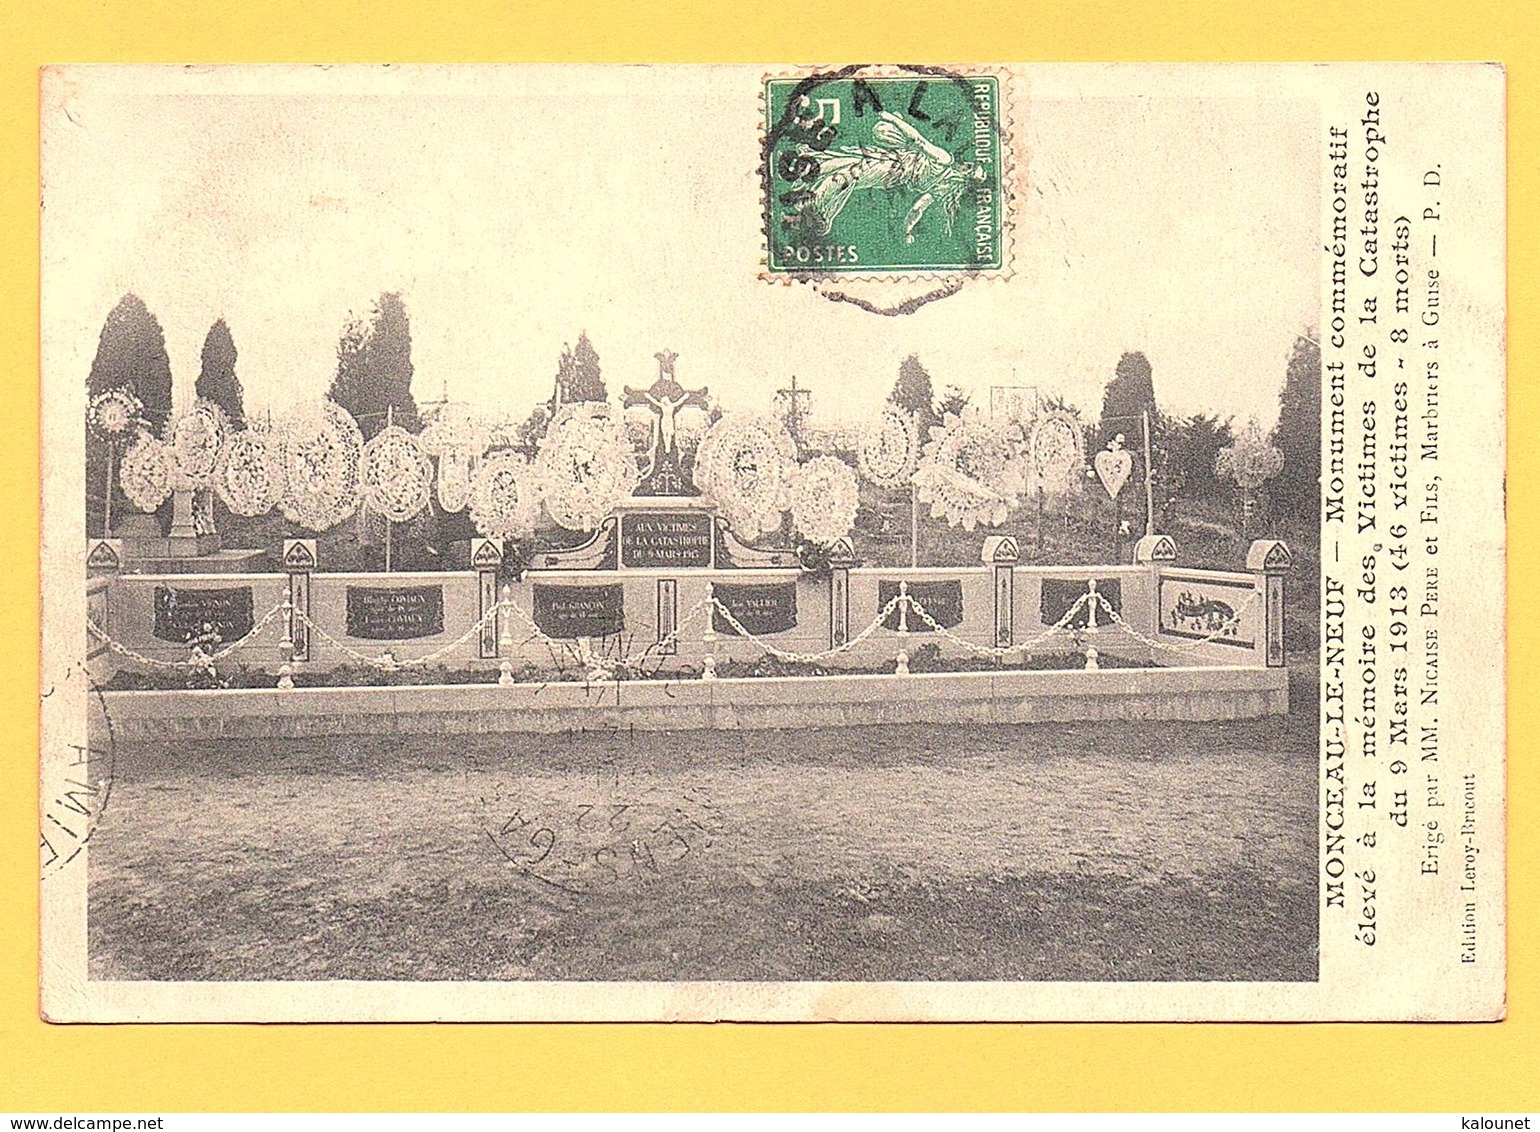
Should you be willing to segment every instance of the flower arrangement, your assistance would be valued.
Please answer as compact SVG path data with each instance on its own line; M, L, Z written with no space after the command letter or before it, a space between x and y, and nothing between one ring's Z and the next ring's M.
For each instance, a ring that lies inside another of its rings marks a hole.
M540 504L540 479L522 454L506 449L493 452L481 460L470 478L469 493L470 518L483 536L518 540L534 532Z
M233 514L249 517L265 514L279 504L284 494L284 462L280 444L270 432L249 428L231 434L225 444L213 480L214 490Z
M776 530L789 504L790 477L795 469L796 446L782 424L772 418L753 414L731 414L723 416L707 433L697 449L694 477L697 485L714 500L730 527L741 538L751 540Z
M789 488L790 507L794 526L808 541L820 547L827 547L848 534L854 525L859 504L859 490L855 471L843 461L834 456L819 456L796 468L791 478Z
M917 467L921 453L921 441L918 424L914 416L890 404L879 416L864 429L860 439L858 455L861 474L873 485L884 488L894 488L908 485Z
M436 494L440 506L445 512L454 513L464 510L469 504L474 460L462 450L451 450L441 454L438 459L436 486Z
M1083 486L1085 475L1084 437L1078 421L1072 414L1060 410L1046 414L1036 421L1031 430L1027 444L1033 487L1052 497L1066 495Z
M592 531L635 489L638 471L635 451L621 422L604 402L573 402L559 408L539 446L535 465L541 480L543 502L552 519L567 530Z
M433 471L431 462L411 433L396 425L389 425L362 446L359 474L361 497L366 507L395 522L404 522L414 517L429 505Z
M913 477L918 500L931 504L931 515L972 532L979 524L994 526L1004 521L1025 488L1023 467L1016 448L1004 426L971 407L960 416L948 413L942 425L932 426L921 463Z
M119 442L140 423L143 410L143 404L130 386L120 386L98 394L89 401L87 412L87 422L94 435L110 443Z
M221 451L230 431L227 415L217 404L200 397L188 410L172 417L166 428L165 439L173 454L172 485L173 490L201 489L211 485L219 465Z
M326 531L356 512L360 494L360 459L363 443L361 432L349 414L333 402L329 400L300 410L284 421L281 430L285 491L279 506L287 519L316 532Z
M140 433L124 454L120 467L120 479L125 496L136 509L143 512L153 512L171 495L174 459L170 446L146 433Z

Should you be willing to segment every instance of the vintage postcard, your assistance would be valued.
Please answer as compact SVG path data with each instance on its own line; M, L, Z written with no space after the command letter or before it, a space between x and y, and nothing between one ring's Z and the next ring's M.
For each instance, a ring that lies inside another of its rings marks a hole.
M231 1020L1500 1019L1505 1011L1504 577L1505 91L1501 67L1479 64L1185 65L835 64L705 66L252 67L58 66L42 74L43 658L40 824L44 1016L57 1022Z

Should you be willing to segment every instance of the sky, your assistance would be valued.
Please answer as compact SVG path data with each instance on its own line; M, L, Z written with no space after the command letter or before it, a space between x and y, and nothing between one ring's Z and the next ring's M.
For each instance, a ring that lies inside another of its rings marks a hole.
M164 326L179 402L189 400L205 332L221 316L233 331L248 409L258 412L325 395L342 326L384 291L401 291L410 314L418 402L446 397L516 418L549 395L560 349L586 330L597 350L612 395L656 376L655 352L672 348L686 387L708 386L725 408L765 409L792 374L813 391L814 413L830 422L875 414L906 355L918 354L940 389L955 384L986 403L991 385L1028 385L1091 410L1125 349L1147 354L1162 410L1272 421L1293 338L1315 328L1318 308L1318 117L1313 106L1246 89L1198 98L1166 84L1016 81L1011 115L1018 156L1013 212L1018 268L1009 279L979 280L909 316L883 317L822 298L805 285L760 281L760 67L411 69L74 68L48 76L44 106L43 260L45 368L49 381L87 373L103 319L125 291L139 294Z

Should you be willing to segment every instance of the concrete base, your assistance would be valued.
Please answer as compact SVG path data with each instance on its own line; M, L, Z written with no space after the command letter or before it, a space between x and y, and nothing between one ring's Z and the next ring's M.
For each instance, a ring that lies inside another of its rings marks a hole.
M175 552L171 545L175 540L164 539L159 541L165 545L163 555L149 556L125 549L125 560L122 573L129 574L245 574L266 572L269 567L268 553L264 550L216 550L210 553L182 555Z
M387 687L268 690L106 692L106 709L117 739L314 737L371 734L463 734L497 732L667 731L849 727L914 723L1002 724L1104 720L1223 720L1285 714L1288 709L1287 668L1213 668L846 676L631 682L587 686L575 684Z

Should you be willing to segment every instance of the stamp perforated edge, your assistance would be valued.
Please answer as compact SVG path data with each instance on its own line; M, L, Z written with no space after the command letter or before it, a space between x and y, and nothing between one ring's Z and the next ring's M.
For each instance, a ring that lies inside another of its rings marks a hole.
M1017 106L1026 100L1028 81L1019 69L985 64L848 64L841 66L786 67L762 74L759 85L756 141L759 158L756 170L760 209L760 251L758 278L771 284L809 284L828 298L869 306L862 298L822 290L837 284L881 285L882 289L911 293L910 299L899 307L912 307L956 293L970 280L1007 281L1017 273L1021 244L1017 213L1024 205L1028 157L1017 119ZM768 196L770 182L768 85L772 80L841 79L857 77L908 78L927 75L955 79L986 75L996 79L1001 193L999 236L1001 247L1000 266L983 268L943 268L874 272L831 270L801 272L770 270L771 219ZM876 313L909 313L902 309L883 309ZM924 294L912 293L915 287L931 288Z

